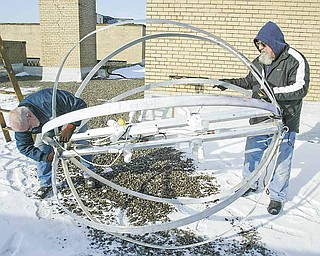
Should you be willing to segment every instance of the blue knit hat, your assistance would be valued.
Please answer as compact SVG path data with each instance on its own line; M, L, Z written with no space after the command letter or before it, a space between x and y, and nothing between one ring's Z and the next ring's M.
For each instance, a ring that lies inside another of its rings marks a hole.
M278 57L285 48L287 44L286 43L284 39L284 36L280 28L274 23L270 21L269 21L261 28L254 40L254 42L258 50L259 50L258 45L256 44L258 40L259 40L265 43L272 49L275 54L275 57L278 58Z

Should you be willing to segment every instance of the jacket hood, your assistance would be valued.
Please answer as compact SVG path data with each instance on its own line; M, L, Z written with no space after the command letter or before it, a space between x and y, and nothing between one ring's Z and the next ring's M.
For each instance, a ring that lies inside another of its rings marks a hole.
M255 43L259 40L267 44L272 49L275 54L276 58L276 60L285 48L287 44L286 43L284 39L284 36L280 28L274 23L270 21L269 21L261 28L257 35L254 39L254 43L259 51L257 44Z

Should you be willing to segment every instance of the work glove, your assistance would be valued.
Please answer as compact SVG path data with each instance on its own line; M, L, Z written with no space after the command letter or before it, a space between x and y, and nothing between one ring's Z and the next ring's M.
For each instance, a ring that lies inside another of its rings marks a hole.
M259 98L262 99L267 99L268 97L264 90L263 89L259 89L258 94Z
M254 82L252 85L253 89L252 92L253 92L252 96L253 98L262 99L268 101L269 101L269 97L267 95L265 90L261 88L261 86L258 82ZM269 85L271 90L276 86L268 82Z
M46 162L52 162L55 154L54 151L51 151L47 157Z
M226 90L227 88L221 85L214 85L213 88L217 88L221 90L222 91ZM229 82L228 79L219 79L219 81L226 82L230 83Z
M60 139L59 137L60 142L68 142L70 139L76 127L74 124L68 124L62 131L60 135Z
M260 88L260 84L256 83L253 85L252 96L253 98L260 99L268 101L269 99L264 89Z

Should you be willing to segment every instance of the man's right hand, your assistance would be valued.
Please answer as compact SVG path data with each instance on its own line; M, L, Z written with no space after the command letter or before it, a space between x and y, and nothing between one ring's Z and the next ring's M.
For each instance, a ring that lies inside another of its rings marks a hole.
M69 141L76 127L74 124L68 124L62 131L60 135L60 142L65 142L65 143Z

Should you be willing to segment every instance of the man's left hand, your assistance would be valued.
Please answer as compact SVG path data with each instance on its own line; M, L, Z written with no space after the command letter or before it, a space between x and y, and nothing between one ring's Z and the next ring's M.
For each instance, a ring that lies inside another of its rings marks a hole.
M46 162L52 162L54 157L55 153L54 151L51 151L47 157Z

